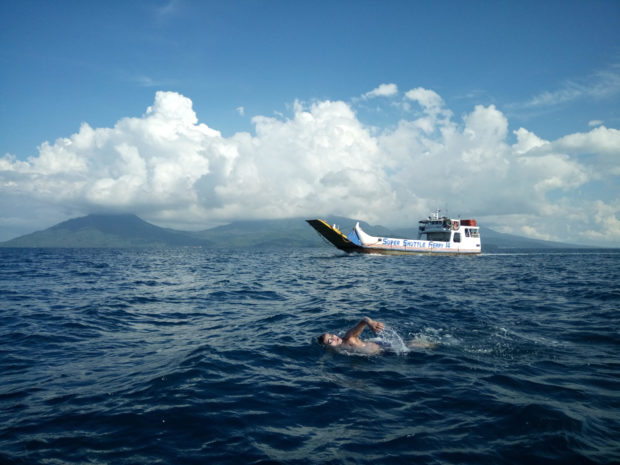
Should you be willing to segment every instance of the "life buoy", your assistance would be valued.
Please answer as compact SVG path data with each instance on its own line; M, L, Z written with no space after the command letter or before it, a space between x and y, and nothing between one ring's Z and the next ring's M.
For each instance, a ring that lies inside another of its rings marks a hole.
M453 228L454 230L458 230L459 228L459 221L454 221L453 224Z

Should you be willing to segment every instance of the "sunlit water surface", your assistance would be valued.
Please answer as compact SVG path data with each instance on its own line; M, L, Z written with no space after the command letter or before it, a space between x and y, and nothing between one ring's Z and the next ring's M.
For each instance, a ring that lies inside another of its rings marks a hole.
M620 453L620 253L598 252L488 254L474 257L344 255L332 248L259 251L217 251L188 248L156 250L0 249L0 463L48 464L365 463L497 464L502 463L619 463ZM342 334L365 314L387 325L382 337L393 349L379 356L344 355L319 347L315 338L325 330ZM412 338L439 344L435 349L408 350L405 343Z

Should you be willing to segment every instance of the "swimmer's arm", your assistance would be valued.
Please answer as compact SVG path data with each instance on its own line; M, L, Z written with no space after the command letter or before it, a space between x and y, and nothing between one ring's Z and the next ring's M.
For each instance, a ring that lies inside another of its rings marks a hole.
M376 321L372 320L368 317L364 317L368 325L372 331L376 334L384 329L384 324L381 322Z
M383 323L379 322L373 320L368 317L364 317L357 325L347 331L347 333L342 337L343 341L347 341L351 339L356 338L363 332L364 328L368 325L371 330L375 333L377 333L384 329Z

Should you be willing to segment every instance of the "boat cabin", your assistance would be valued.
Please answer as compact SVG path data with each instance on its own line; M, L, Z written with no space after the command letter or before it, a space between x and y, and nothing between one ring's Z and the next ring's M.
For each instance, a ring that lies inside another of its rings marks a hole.
M444 216L439 218L439 210L427 219L419 221L418 239L436 242L452 242L456 243L467 242L472 239L480 239L479 228L475 219L452 219Z

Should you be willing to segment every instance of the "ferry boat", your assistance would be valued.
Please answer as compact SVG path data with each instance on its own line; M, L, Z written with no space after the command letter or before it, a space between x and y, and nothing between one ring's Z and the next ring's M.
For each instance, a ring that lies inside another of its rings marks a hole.
M427 219L419 221L418 234L417 239L407 239L372 236L363 231L358 222L350 233L346 235L339 230L335 225L331 226L321 219L306 220L317 232L337 248L346 252L396 254L424 253L431 254L481 254L481 244L479 228L475 219L453 219L445 216L439 217L441 211L437 210Z

